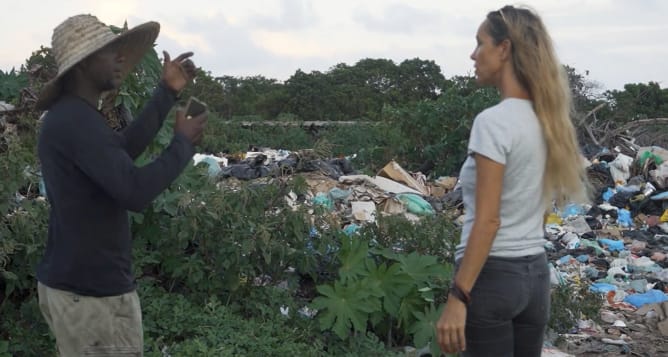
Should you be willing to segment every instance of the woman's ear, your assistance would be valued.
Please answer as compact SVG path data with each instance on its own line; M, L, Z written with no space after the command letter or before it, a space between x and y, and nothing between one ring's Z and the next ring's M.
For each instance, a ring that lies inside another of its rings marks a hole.
M504 39L499 45L501 48L501 58L503 61L508 60L510 59L512 51L512 42L508 39Z

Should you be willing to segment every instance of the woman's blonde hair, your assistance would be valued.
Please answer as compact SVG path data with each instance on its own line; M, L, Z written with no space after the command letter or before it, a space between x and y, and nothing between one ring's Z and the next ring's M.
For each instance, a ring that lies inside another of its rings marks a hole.
M534 109L541 124L547 148L547 157L545 174L543 183L545 203L549 204L554 200L558 208L570 202L588 202L587 178L576 135L575 129L570 117L572 106L571 94L566 73L555 53L552 41L541 19L534 11L524 8L506 6L499 10L491 12L487 15L487 30L496 44L506 39L511 41L512 62L515 74L520 83L530 94Z

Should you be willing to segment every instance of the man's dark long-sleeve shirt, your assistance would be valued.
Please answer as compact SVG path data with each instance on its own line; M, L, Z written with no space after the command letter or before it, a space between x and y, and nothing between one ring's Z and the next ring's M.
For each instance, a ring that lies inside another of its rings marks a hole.
M48 238L45 254L37 269L37 279L47 286L87 296L113 296L133 291L136 287L132 271L131 240L128 211L141 211L177 178L194 154L194 147L187 138L179 134L175 135L169 146L157 159L143 167L135 166L133 160L141 154L156 135L175 100L174 94L161 83L139 117L124 132L116 132L109 128L100 112L79 97L65 95L49 110L44 119L39 137L38 152L50 207Z

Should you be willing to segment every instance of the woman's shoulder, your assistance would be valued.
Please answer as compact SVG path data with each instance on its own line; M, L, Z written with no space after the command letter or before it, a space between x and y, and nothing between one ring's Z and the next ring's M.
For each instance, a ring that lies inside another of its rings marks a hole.
M508 98L487 108L478 114L475 120L489 122L493 122L497 125L508 126L516 125L520 122L524 121L528 118L535 119L535 113L531 101L522 99L512 98Z

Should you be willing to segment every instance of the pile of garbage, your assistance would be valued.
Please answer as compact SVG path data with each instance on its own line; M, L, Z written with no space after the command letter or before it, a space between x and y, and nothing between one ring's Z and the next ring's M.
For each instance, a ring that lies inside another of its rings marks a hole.
M418 221L421 217L449 209L456 210L461 207L461 191L457 185L457 177L442 177L432 182L427 182L426 176L421 173L411 173L405 170L396 161L390 161L374 176L364 175L353 169L351 161L355 156L321 160L308 150L293 152L284 150L262 149L258 151L250 151L242 155L228 155L196 154L193 159L196 166L201 163L207 164L209 176L223 185L230 186L229 180L250 180L298 174L305 178L310 190L306 196L298 198L294 193L285 198L293 208L305 203L322 206L356 227L369 223L375 222L378 214L393 215L402 215L412 221Z
M603 151L588 160L587 170L596 197L592 205L569 205L561 212L554 211L546 220L547 251L550 259L551 279L553 286L563 285L588 284L590 292L603 296L604 306L597 319L582 320L563 336L566 342L561 348L570 353L603 353L630 354L643 351L642 355L665 355L668 351L668 249L668 150L655 146L638 148L635 157L618 152Z
M543 355L564 356L592 353L628 354L642 349L645 355L660 355L668 351L668 270L668 150L655 146L637 148L634 156L617 151L604 150L584 160L595 198L591 205L569 205L562 211L556 210L546 218L546 249L550 263L552 286L573 286L573 294L577 293L576 285L587 284L590 292L603 296L604 306L597 319L582 320L561 338L560 351L547 343ZM195 163L207 163L211 177L224 184L229 180L247 180L291 174L303 175L312 192L304 199L291 194L285 199L295 208L306 200L313 205L321 205L342 218L344 232L351 233L361 226L375 221L378 214L401 215L414 222L427 215L444 214L461 218L463 213L461 191L456 177L443 177L430 181L421 172L413 173L404 170L396 161L390 161L374 176L362 175L351 168L350 157L323 160L315 158L307 152L264 149L233 157L222 155L195 155Z

